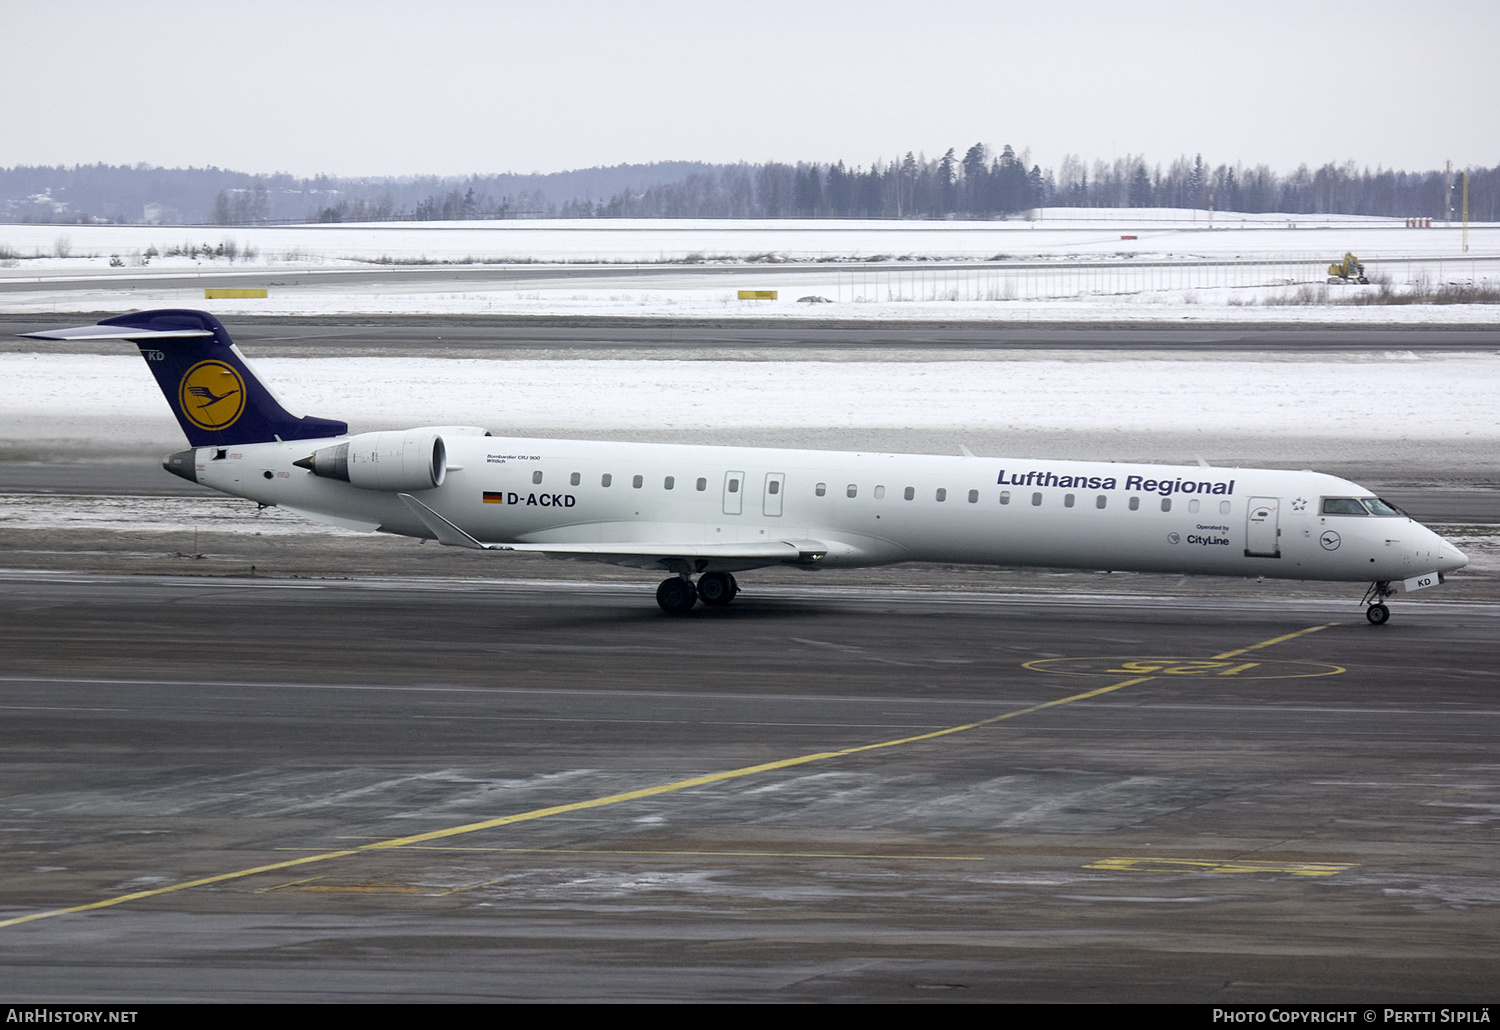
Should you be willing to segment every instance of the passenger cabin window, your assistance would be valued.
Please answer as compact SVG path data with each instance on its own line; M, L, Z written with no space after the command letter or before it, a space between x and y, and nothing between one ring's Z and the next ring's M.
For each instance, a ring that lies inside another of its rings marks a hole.
M1096 498L1096 508L1101 509L1106 508L1107 502L1107 495L1098 495Z
M543 480L543 472L539 470L533 472L532 481L535 484L541 484Z
M1031 502L1033 506L1041 506L1043 499L1042 493L1038 492L1034 492L1032 496Z
M601 476L601 486L606 488L611 486L612 480L612 475L607 473L606 473Z
M935 493L935 497L938 502L942 502L946 500L946 494L947 492L945 488L938 488Z
M905 500L910 501L914 499L915 491L913 487L909 486L905 488L903 495Z
M581 473L575 472L570 475L570 485L575 486L580 485L581 479Z
M673 490L675 485L675 477L667 476L664 480L664 490Z
M1194 498L1189 501L1188 508L1190 513L1198 513L1201 505L1199 499Z
M1219 508L1220 513L1225 515L1230 514L1232 506L1230 500L1220 501Z
M1002 491L1000 495L1000 503L1007 506L1010 502L1010 491Z
M977 503L979 499L979 491L976 489L971 489L968 493L968 502L972 504Z
M1161 510L1164 512L1170 512L1172 508L1172 502L1170 497L1164 497L1161 502Z
M707 480L701 477L696 480L696 491L702 492L706 490Z
M822 497L826 495L826 483L818 482L815 487L815 496Z
M883 499L887 490L884 485L877 485L874 489L874 495L875 499Z
M1138 510L1140 506L1140 497L1130 497L1128 505L1129 509L1133 511Z
M638 489L643 486L643 475L634 475L632 481L632 487Z
M854 498L857 496L857 484L848 484L846 491L847 497Z
M1065 495L1064 502L1065 507L1070 508L1074 507L1076 498L1072 493Z
M1324 498L1322 505L1322 514L1327 515L1353 515L1364 516L1368 514L1365 508L1358 500L1351 498Z

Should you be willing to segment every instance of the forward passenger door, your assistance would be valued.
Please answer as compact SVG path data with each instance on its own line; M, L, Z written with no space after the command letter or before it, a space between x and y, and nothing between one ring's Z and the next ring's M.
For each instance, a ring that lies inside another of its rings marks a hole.
M1246 556L1279 557L1279 498L1251 497L1247 511Z

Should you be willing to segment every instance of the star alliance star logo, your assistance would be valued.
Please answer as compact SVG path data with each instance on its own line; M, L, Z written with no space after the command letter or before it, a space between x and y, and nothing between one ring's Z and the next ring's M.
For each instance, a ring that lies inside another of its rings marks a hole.
M1307 503L1305 499L1299 497L1293 500L1292 505L1294 512L1301 512L1305 510Z

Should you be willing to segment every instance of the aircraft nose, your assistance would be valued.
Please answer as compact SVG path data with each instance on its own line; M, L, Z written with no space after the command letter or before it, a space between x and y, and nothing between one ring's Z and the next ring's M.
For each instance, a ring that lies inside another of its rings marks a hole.
M1469 562L1468 557L1461 551L1450 543L1444 540L1439 551L1439 563L1437 571L1442 572L1450 572L1466 566Z

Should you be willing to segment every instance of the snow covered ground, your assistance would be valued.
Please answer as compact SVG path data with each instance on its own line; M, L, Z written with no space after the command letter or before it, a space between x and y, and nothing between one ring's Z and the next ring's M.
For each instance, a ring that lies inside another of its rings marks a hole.
M1406 229L1402 220L1217 213L1210 228L1206 211L1047 209L1035 219L985 222L687 221L531 221L215 227L0 225L0 313L128 310L164 306L195 306L222 314L338 315L423 313L874 319L1296 321L1411 323L1500 321L1500 305L1347 306L1338 302L1373 287L1326 287L1326 265L1351 250L1365 261L1369 275L1399 288L1418 282L1500 284L1500 224L1471 225L1466 254L1460 227ZM204 287L268 284L271 296L262 300L205 300ZM738 290L776 290L777 300L739 301ZM456 268L487 268L483 280L455 280ZM327 273L354 269L370 272L356 283ZM797 303L810 295L831 303Z
M558 360L385 357L264 359L255 365L294 411L348 420L353 431L438 424L482 425L497 434L819 446L855 449L955 452L962 443L983 454L1066 457L1288 464L1363 461L1430 471L1494 469L1500 448L1500 354L1223 355L1199 358L1140 352L992 352L966 360L926 360L915 350L890 360ZM174 451L184 444L155 383L139 356L107 354L0 353L0 455L89 457L120 451Z
M371 261L638 263L679 261L960 260L1126 256L1210 258L1328 254L1329 261L1351 248L1362 255L1462 256L1459 226L1407 230L1402 219L1217 212L1210 227L1207 212L1172 209L1042 209L1036 218L988 221L700 220L529 220L257 226L64 225L0 224L0 248L19 255L17 268L92 269L107 267L109 254L137 262L149 247L159 252L150 265L232 264L227 258L201 258L201 245L233 240L242 255L235 265L355 264ZM1500 251L1500 225L1471 225L1471 250L1491 254ZM199 250L198 259L162 257L171 248Z

